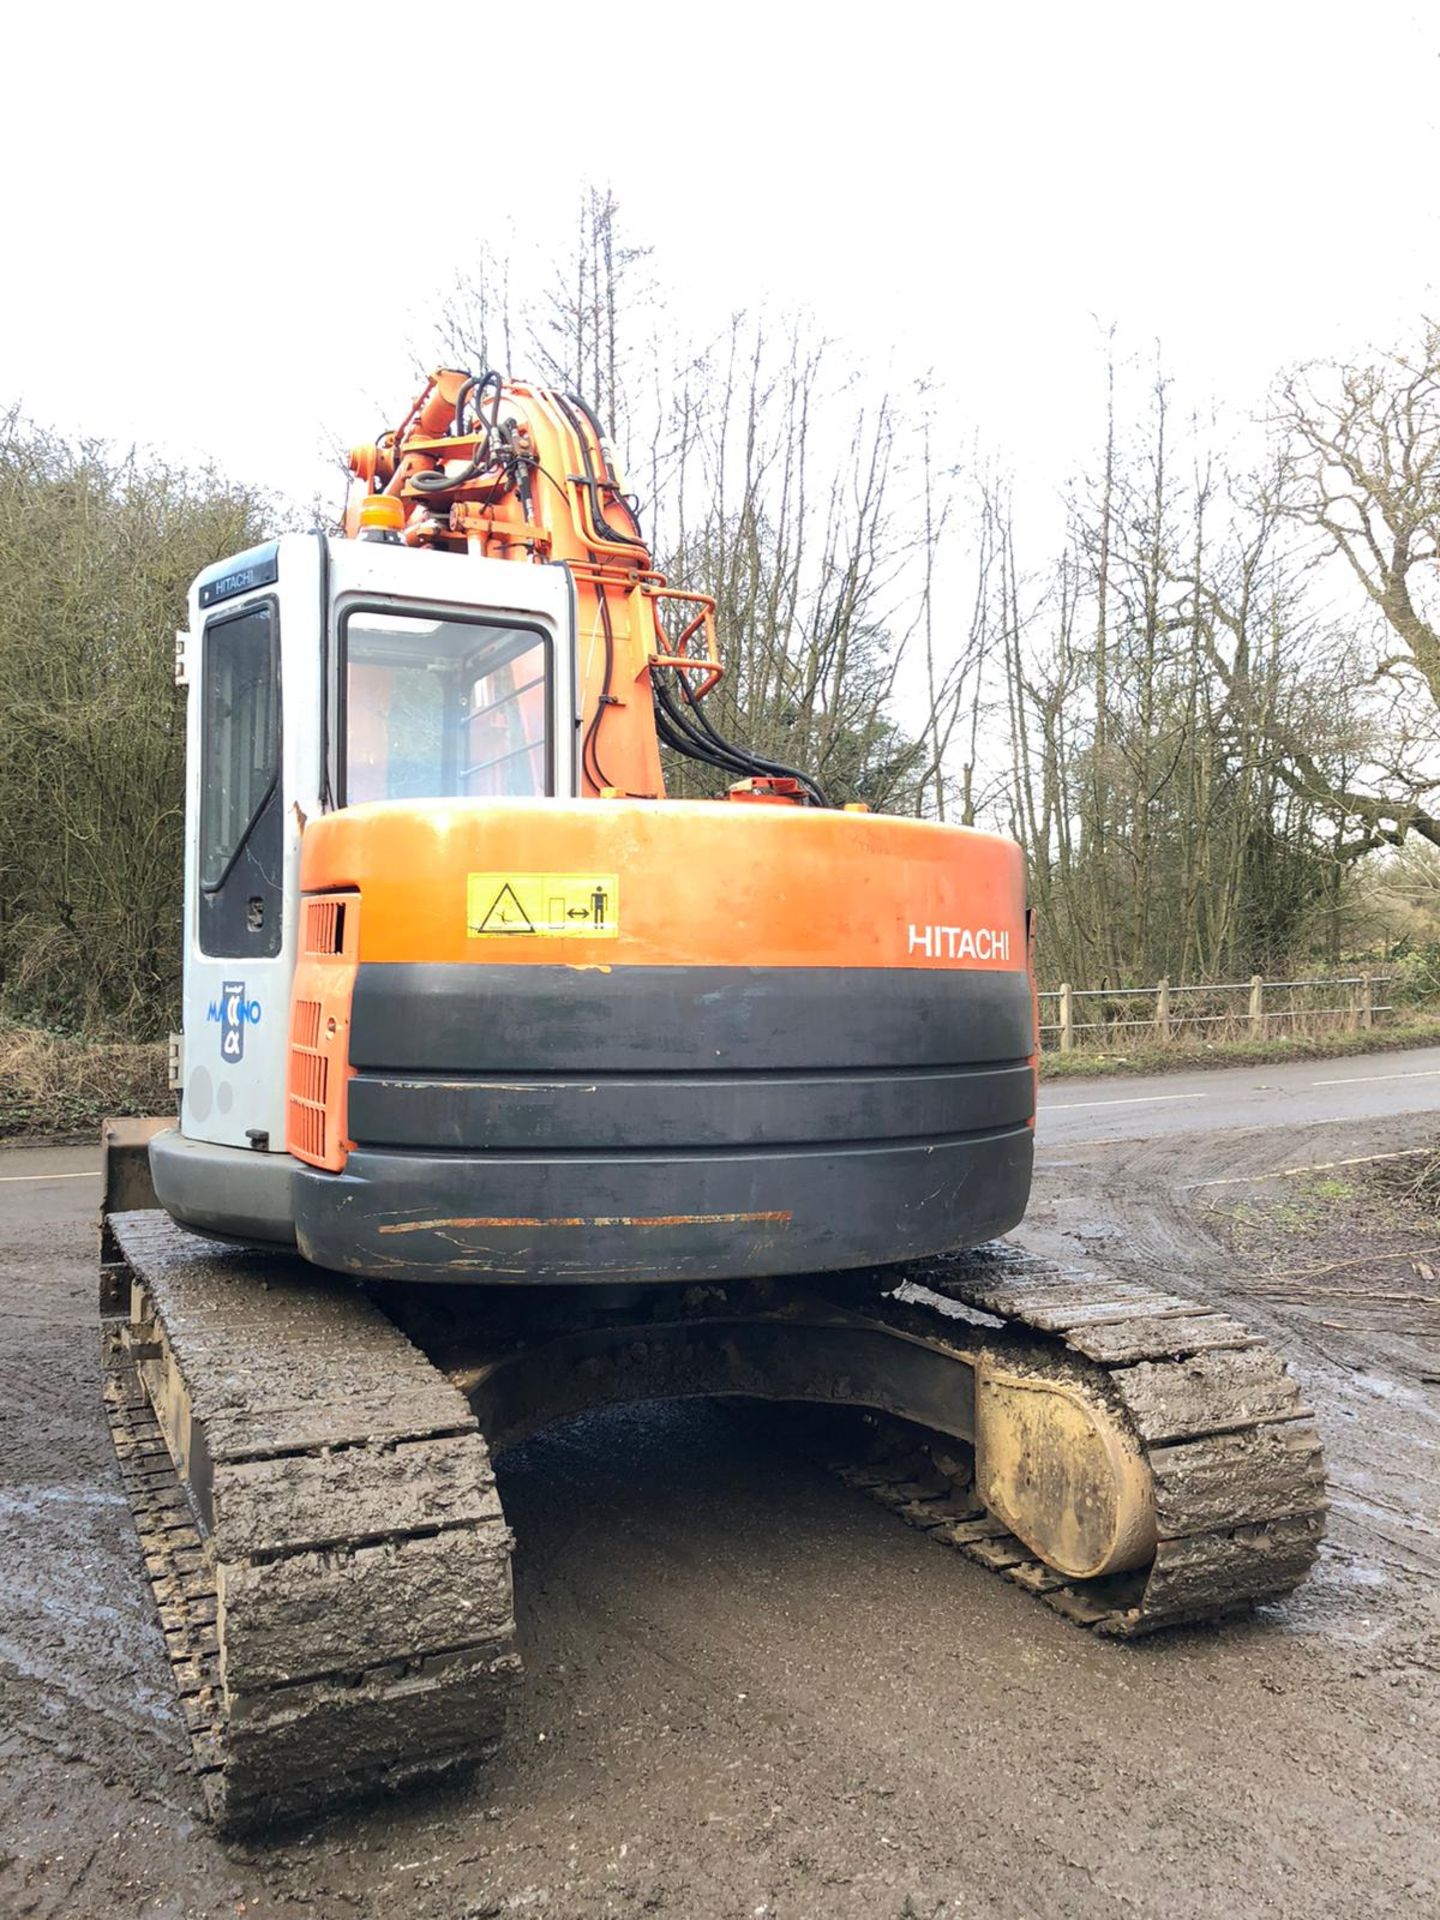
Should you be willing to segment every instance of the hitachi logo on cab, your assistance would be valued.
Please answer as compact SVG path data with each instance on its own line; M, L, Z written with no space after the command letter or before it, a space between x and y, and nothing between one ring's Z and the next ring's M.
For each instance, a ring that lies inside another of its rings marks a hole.
M908 930L908 954L920 953L933 960L1009 961L1011 949L1009 931L984 928L975 929L944 925L911 926Z

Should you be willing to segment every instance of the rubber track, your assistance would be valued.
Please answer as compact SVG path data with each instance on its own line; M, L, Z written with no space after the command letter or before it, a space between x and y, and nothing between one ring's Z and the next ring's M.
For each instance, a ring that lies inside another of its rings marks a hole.
M104 1323L105 1400L125 1493L133 1514L193 1754L212 1818L226 1829L250 1826L466 1766L494 1751L517 1674L507 1532L483 1439L465 1401L358 1289L275 1255L224 1250L152 1212L112 1216L108 1226L124 1262L106 1276L112 1304L133 1295L136 1312ZM164 1427L180 1436L184 1478L172 1458ZM157 1420L156 1397L171 1410Z
M1301 1582L1317 1556L1328 1505L1320 1442L1312 1414L1280 1359L1237 1321L1205 1305L1137 1283L1065 1269L1001 1243L905 1269L906 1287L864 1309L942 1342L957 1332L946 1301L1003 1321L1006 1333L1031 1336L1041 1358L1046 1348L1098 1371L1139 1438L1154 1477L1160 1539L1153 1565L1139 1573L1089 1581L1068 1580L1044 1564L997 1520L954 1491L884 1467L835 1462L837 1471L917 1527L1040 1597L1072 1621L1102 1634L1128 1638L1226 1616L1281 1597ZM973 1349L975 1326L966 1322L964 1345Z

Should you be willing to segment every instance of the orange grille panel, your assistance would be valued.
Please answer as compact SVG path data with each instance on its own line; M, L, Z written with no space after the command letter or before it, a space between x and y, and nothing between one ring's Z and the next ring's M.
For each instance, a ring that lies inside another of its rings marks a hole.
M340 1171L346 1159L346 1094L351 1071L348 1062L349 1015L358 945L359 898L351 894L311 897L304 902L302 951L297 960L292 1007L287 1092L287 1149L300 1160L329 1171Z
M323 1107L325 1103L327 1072L327 1062L324 1056L318 1053L304 1052L297 1048L293 1064L291 1097L307 1104Z
M304 942L304 950L308 955L339 955L343 950L344 919L347 904L344 900L328 898L312 900L306 903Z
M297 1103L291 1114L291 1138L290 1151L316 1164L323 1164L325 1141L325 1117L323 1111Z

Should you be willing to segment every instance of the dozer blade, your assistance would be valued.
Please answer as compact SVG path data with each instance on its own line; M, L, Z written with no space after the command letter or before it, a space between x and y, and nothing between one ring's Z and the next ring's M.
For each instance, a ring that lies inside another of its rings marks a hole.
M112 1214L158 1207L150 1169L149 1143L156 1134L174 1125L172 1117L125 1117L105 1119L101 1129L102 1164L101 1231L101 1314L110 1315L124 1310L118 1303L127 1290L122 1271L124 1263L109 1224Z

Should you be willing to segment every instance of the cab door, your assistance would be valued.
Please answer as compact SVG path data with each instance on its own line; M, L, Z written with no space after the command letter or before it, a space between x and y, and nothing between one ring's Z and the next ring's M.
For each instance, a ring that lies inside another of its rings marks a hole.
M222 563L199 577L193 588L186 648L190 689L187 733L186 932L181 1127L187 1138L274 1152L283 1149L286 1027L294 963L300 839L304 820L319 807L324 541L293 535Z

